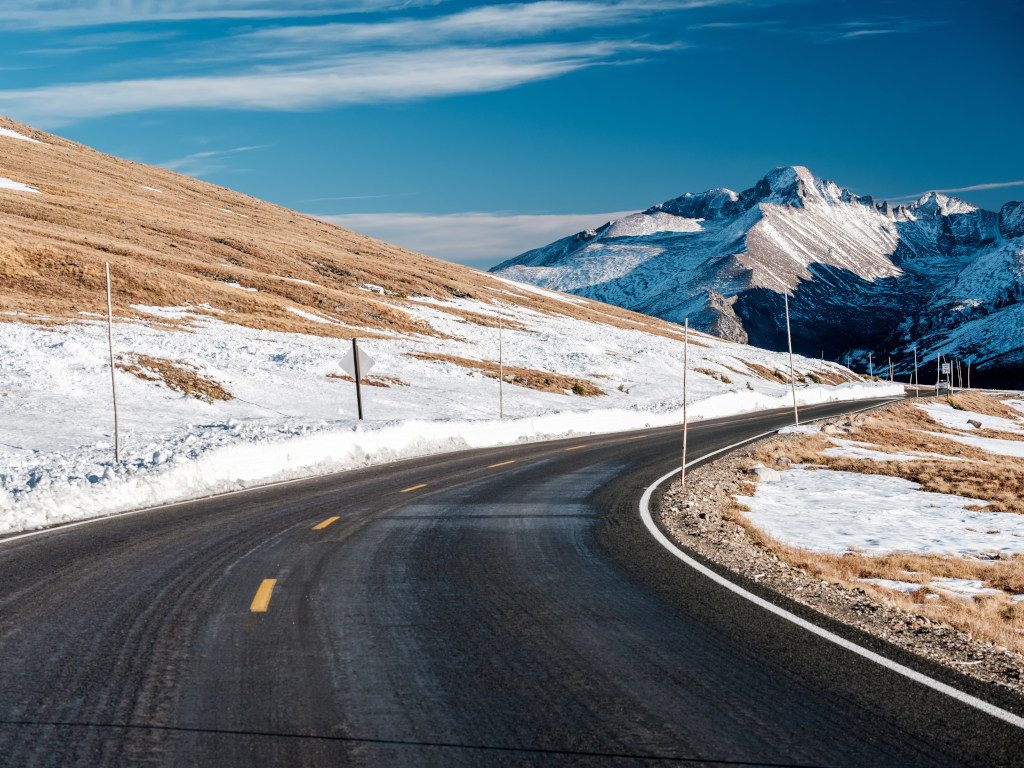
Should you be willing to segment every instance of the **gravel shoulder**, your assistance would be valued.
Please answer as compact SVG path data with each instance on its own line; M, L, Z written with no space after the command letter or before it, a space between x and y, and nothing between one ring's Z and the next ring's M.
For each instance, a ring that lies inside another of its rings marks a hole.
M1024 697L1024 656L940 622L899 609L884 599L872 597L861 588L826 581L786 562L751 537L734 516L734 496L750 478L744 470L754 462L754 452L759 448L801 439L801 435L776 435L732 452L687 472L685 490L676 480L661 496L656 519L663 531L678 544L731 571L832 618L981 681L998 685Z

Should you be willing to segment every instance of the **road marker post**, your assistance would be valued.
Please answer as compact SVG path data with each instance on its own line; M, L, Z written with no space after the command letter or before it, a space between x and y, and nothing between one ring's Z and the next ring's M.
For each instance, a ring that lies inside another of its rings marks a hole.
M112 335L112 306L109 261L105 264L106 282L106 291L108 314L108 342L110 362L114 420L115 456L115 463L120 464L119 433L118 404L115 372L116 372Z
M683 382L683 436L682 457L680 482L682 486L685 482L685 477L687 446L688 423L687 416L687 380L688 358L688 316L684 323L684 359Z
M791 374L791 384L795 425L799 427L799 419L795 386L795 372L793 362L793 358L789 316L788 309L788 294L784 292L784 301L787 336Z

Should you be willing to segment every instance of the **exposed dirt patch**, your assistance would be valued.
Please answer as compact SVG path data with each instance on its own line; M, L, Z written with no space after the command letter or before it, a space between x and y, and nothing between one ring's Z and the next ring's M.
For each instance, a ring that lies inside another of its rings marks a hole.
M161 383L171 389L211 404L215 400L225 401L232 400L233 396L219 383L199 373L199 369L191 364L179 361L174 361L142 355L132 355L127 361L116 363L117 368L133 375L143 380Z
M410 386L406 382L396 377L378 376L371 375L362 377L361 382L364 385L384 388L388 388L394 386ZM330 378L338 379L350 383L355 383L354 378L345 374L332 374L326 375Z
M504 365L501 372L504 376L504 381L511 384L540 391L564 394L570 393L581 396L598 396L606 393L586 378L575 378L559 374L533 369ZM476 360L441 354L427 353L411 353L409 356L422 360L447 362L461 367L480 372L486 377L495 379L499 378L499 366L497 362Z

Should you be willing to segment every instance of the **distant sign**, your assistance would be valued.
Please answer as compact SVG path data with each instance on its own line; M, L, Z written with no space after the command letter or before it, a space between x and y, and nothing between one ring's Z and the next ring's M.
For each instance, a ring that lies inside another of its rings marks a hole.
M949 363L943 363L941 367L942 373L946 374L950 374L951 372L951 364Z
M358 350L359 360L359 369L360 377L365 377L368 373L375 363L374 359L361 349ZM354 353L350 350L346 356L341 360L340 364L343 370L352 378L356 378Z

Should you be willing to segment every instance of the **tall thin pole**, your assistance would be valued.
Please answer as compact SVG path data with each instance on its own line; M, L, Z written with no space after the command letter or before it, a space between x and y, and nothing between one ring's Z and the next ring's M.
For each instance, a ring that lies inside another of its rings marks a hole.
M784 301L786 320L787 336L791 374L791 387L792 391L795 425L799 426L799 420L795 387L795 372L793 363L792 344L791 340L790 323L788 309L788 294L784 293Z
M869 378L873 378L873 369L872 356L872 352L869 351L868 355L869 359Z
M941 353L937 352L937 370L936 391L936 395L938 394L938 390L941 377Z
M353 361L356 387L357 403L358 416L359 420L363 420L363 412L361 394L361 373L359 359L359 355L357 343L355 336L352 340Z
M681 484L685 484L686 457L687 455L687 435L688 431L687 408L687 380L688 358L688 316L684 323L684 359L683 382L683 441L681 471Z
M105 263L106 281L106 288L108 311L108 342L110 362L114 417L115 447L115 462L120 464L119 437L119 427L118 408L114 356L112 334L112 311L111 288L109 262Z
M894 381L893 380L893 367L891 359L891 355L888 358L888 365L890 377L890 382Z
M503 420L503 359L502 336L502 331L503 325L500 310L498 314L499 336L499 418Z
M967 389L969 390L971 389L970 382L970 372L971 360L968 360L966 364L967 368Z
M919 397L919 385L918 366L916 350L916 345L913 349L914 357L914 375L915 397Z

